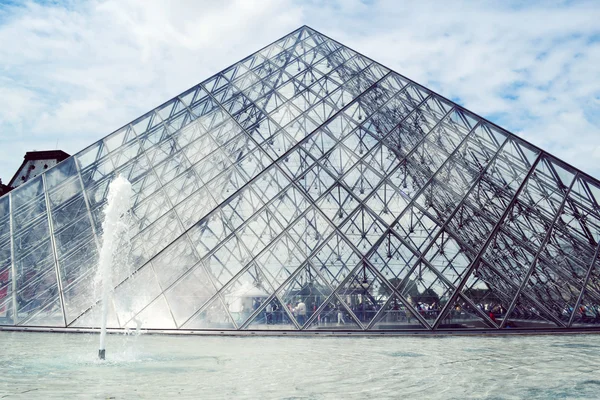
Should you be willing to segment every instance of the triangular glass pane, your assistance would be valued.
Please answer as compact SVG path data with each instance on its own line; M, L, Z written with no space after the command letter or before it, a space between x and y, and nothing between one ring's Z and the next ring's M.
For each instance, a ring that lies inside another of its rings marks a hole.
M509 307L518 289L518 287L508 282L491 268L483 263L480 263L477 269L471 274L463 288L461 295L464 300L468 299L472 304L476 304L479 309L488 316L493 323L500 325L505 317L506 311Z
M369 211L365 207L361 207L356 211L340 229L347 239L360 251L364 254L367 253L383 234L384 229L384 225Z
M558 325L546 312L542 310L542 306L528 299L522 294L520 294L514 308L511 313L507 316L507 320L504 324L504 328L535 329L552 328L556 328Z
M12 295L6 295L2 296L2 292L6 289L4 288L0 288L0 325L14 325L15 323L13 318L14 314L13 301Z
M586 287L581 300L576 310L571 310L574 314L571 327L577 328L578 327L596 327L600 326L600 297L596 294L592 294L592 290Z
M390 286L379 278L365 263L357 267L344 283L340 285L336 292L337 296L344 301L347 306L364 326L368 326L378 312L384 304L388 294L391 292Z
M328 283L333 287L338 286L361 260L360 255L354 251L348 243L339 234L334 234L329 240L317 253L311 260L312 265L317 269Z
M370 262L388 281L394 287L398 287L411 270L418 260L418 256L404 243L394 234L388 233L379 243L375 251L369 257Z
M288 236L284 235L274 243L259 256L256 262L260 267L272 287L277 288L292 274L293 274L302 263L304 258L302 254Z
M565 310L572 310L575 306L583 284L584 283L568 275L558 267L539 258L522 292L528 295L529 298L541 304L557 319L562 320L563 324L568 324L570 315L566 315Z
M157 281L151 266L148 265L140 270L128 279L114 291L113 296L115 306L120 324L125 324L138 313L149 305L155 299L160 295L161 289Z
M206 306L189 320L182 328L185 329L202 329L217 330L221 329L226 330L237 329L230 317L219 296L217 296Z
M186 274L164 293L167 300L176 323L179 327L189 319L189 318L205 305L208 300L214 296L216 289L210 280L202 264L199 264Z
M486 313L491 321L488 321L477 311L473 307L469 302L459 297L447 310L444 316L441 319L437 329L485 329L496 328L499 323L496 319L494 314L491 310Z
M366 203L374 212L389 225L393 223L400 215L404 211L410 200L403 196L396 188L391 185L389 181L384 181L384 183L376 189Z
M324 214L337 226L351 213L358 204L354 197L341 185L334 185L328 193L323 196L317 203L317 205Z
M79 317L69 324L69 327L88 328L100 327L102 319L102 315L103 311L102 306L102 302L100 301L87 310ZM107 328L119 329L120 328L114 308L112 300L109 300L109 304L107 312Z
M94 304L100 294L100 289L96 283L96 274L94 269L81 276L77 276L78 280L70 284L64 283L63 296L65 307L65 312L67 320L67 325L71 324L74 319L78 317L90 307Z
M197 264L199 259L192 244L189 241L185 235L170 245L155 258L151 261L160 285L164 289L170 286L186 272Z
M184 104L188 107L192 104L192 102L197 90L202 90L200 89L193 88L185 92L179 96L179 97Z
M68 180L68 179L77 175L77 171L74 158L71 157L63 161L53 168L49 170L46 174L45 190L48 191L61 185Z
M303 326L312 315L317 308L328 298L332 291L325 281L316 271L312 266L304 266L278 291L278 295L286 307L291 310L294 318L299 326Z
M574 171L570 170L572 168L565 167L556 162L550 162L559 179L563 186L566 188L570 186L573 180L575 175Z
M420 330L427 329L414 314L412 307L407 306L399 297L397 294L392 294L389 298L372 323L369 330Z
M435 236L435 234L440 230L439 225L421 211L418 207L413 206L404 212L396 224L394 224L392 228L397 232L402 239L417 250L421 250L425 248Z
M333 229L331 226L321 214L313 209L309 209L291 228L287 229L290 236L305 254L309 254L325 241Z
M111 152L122 146L124 144L130 141L135 138L135 135L131 129L127 126L113 133L104 139L105 146L108 152Z
M377 173L364 162L360 162L349 172L344 176L343 180L350 189L354 195L363 200L372 193L372 192L382 179L381 175Z
M246 265L250 258L245 247L238 238L235 236L228 240L207 259L205 261L205 268L218 290L223 286Z
M289 316L290 310L285 308L277 297L273 297L270 301L266 301L264 305L254 317L247 325L245 329L248 330L292 330L297 329Z
M134 121L132 126L133 130L137 136L141 135L147 130L150 119L153 114L154 113L149 113L138 119L138 120Z
M446 232L443 231L434 242L426 254L425 257L433 267L455 286L460 281L474 256L464 248Z
M131 329L175 329L176 327L170 310L164 296L162 294L146 308L126 323L125 327Z
M445 281L428 266L424 262L420 262L415 268L409 277L404 279L404 281L397 287L401 294L414 308L427 321L431 324L438 318L442 305L450 295L451 289Z
M219 292L230 314L234 320L237 326L242 326L247 320L256 310L260 309L267 299L273 294L273 290L261 269L255 263L253 263L224 288Z
M57 297L56 300L53 301L40 307L38 312L31 317L26 320L19 323L19 325L30 326L42 326L65 327L64 316L63 316L60 298Z
M362 330L362 328L356 321L347 308L343 304L341 300L335 297L333 297L321 304L321 305L316 314L312 319L306 329L311 330Z
M105 145L102 139L79 153L75 157L78 163L81 170L83 170L98 160L105 156L108 152Z

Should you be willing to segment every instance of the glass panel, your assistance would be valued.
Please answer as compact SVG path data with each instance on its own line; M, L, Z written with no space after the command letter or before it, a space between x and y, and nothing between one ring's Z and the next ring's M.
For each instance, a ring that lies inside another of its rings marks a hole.
M23 231L26 230L30 231L38 228L31 228L31 226L39 226L41 221L47 225L46 204L44 196L40 195L35 198L26 204L13 208L12 215L13 213L13 234L18 234Z
M413 271L410 276L401 283L398 288L401 294L428 323L432 324L438 318L442 305L446 302L450 294L451 288L430 268L421 261Z
M187 271L195 265L199 260L193 247L185 235L167 248L155 258L151 261L160 284L163 289L167 288Z
M468 302L460 298L452 304L442 319L438 327L440 329L486 329L495 328L497 327L490 323L481 316ZM497 323L494 313L490 309L487 313L492 321Z
M217 330L220 329L227 330L236 329L236 327L232 321L230 316L223 305L221 299L217 296L206 306L202 310L192 317L190 321L183 326L184 329L213 329Z
M456 241L443 231L431 246L425 257L433 267L451 283L457 285L463 276L466 270L470 266L471 260L475 257L469 251L465 249Z
M262 308L266 301L271 295L273 291L260 268L254 262L238 276L228 285L219 292L223 299L228 311L237 325L241 327L249 318L252 315Z
M547 314L545 310L542 310L542 306L531 301L521 294L518 299L512 312L508 316L505 324L505 328L537 329L544 328L556 328L558 324Z
M385 277L392 286L397 287L405 278L410 272L418 260L418 256L405 244L396 236L392 234L387 234L377 247L371 254L369 258L370 263Z
M15 263L16 271L18 320L22 321L35 313L58 296L58 288L54 258L50 241L46 240L28 254L16 260Z
M151 303L161 292L161 290L151 266L149 265L139 271L114 290L113 296L116 310L120 322L122 326L128 326L131 320L136 324L140 321L133 317Z
M362 330L361 326L359 325L340 299L333 297L324 302L316 313L316 317L313 318L306 329L313 330Z
M289 310L281 303L276 296L269 301L265 301L264 305L246 327L247 330L292 330L297 329L289 315Z
M397 223L393 225L393 229L396 231L406 244L417 250L423 250L431 241L439 230L439 226L430 218L418 208L414 206L412 206L401 216Z
M77 171L75 163L75 159L72 157L70 157L60 163L46 172L46 191L51 190L56 187L60 185L64 182L69 178L77 175Z
M43 193L42 176L38 176L24 184L15 189L11 192L11 197L13 214L19 210L20 210L22 206L30 202L37 197Z
M65 304L65 312L68 326L70 324L79 317L91 307L94 306L95 302L101 294L101 289L97 284L96 279L96 269L94 268L85 276L79 277L78 281L72 283L68 285L63 284L63 296ZM101 319L97 319L94 324L99 324ZM92 267L96 267L95 263Z
M103 157L107 154L107 150L105 145L102 140L95 143L84 150L78 153L75 157L78 163L81 170L85 169L87 167Z
M342 299L360 322L365 327L369 325L375 316L385 303L385 299L391 288L374 273L366 264L362 264L356 269L342 285L340 285L336 292L337 296Z
M78 195L59 207L54 209L51 212L54 232L60 230L74 220L81 218L85 214L87 214L87 209L83 195Z
M59 258L76 249L92 238L94 234L89 217L88 217L87 212L81 219L77 220L67 227L54 234L56 242L56 249Z
M288 309L299 326L303 326L313 314L330 295L332 291L325 281L317 272L313 267L305 266L289 281L283 285L278 294L284 304Z
M91 308L86 311L82 316L78 318L69 325L71 327L77 327L86 328L99 327L101 323L102 315L102 302L99 302ZM107 315L107 327L116 329L120 328L114 308L113 302L111 299L109 303Z
M125 325L129 328L139 329L141 328L150 329L175 329L176 327L167 303L164 296L161 295L152 303Z
M334 234L328 242L317 253L311 260L312 265L317 269L328 283L333 287L337 287L350 273L361 260L360 255L352 249L348 243L338 234Z
M60 299L56 298L55 300L51 301L51 303L42 305L37 313L36 313L30 318L25 321L20 322L20 325L31 326L44 326L65 327L63 314L62 311Z
M570 276L560 267L544 261L539 258L522 292L527 294L530 298L541 304L557 319L561 320L565 325L568 324L570 315L566 315L565 310L572 310L575 306L583 284L583 282Z
M426 329L414 314L412 307L407 306L398 295L394 294L388 300L373 322L370 330L413 330Z
M165 294L167 300L174 318L178 326L182 325L193 315L216 293L216 289L210 280L202 264L199 264L172 286Z
M590 288L586 288L581 301L576 310L570 310L574 312L573 322L571 326L576 328L579 327L595 327L600 326L600 297Z
M291 239L286 234L274 243L257 258L256 262L261 268L266 278L274 288L279 288L298 268L304 261L304 256L297 248Z
M481 262L468 279L462 291L461 296L465 299L469 299L473 303L488 316L492 323L499 325L503 322L507 311L518 290L517 283L507 280L508 277L500 274L495 268L485 263Z
M12 265L10 255L10 242L6 243L0 243L0 325L14 325L14 309L12 291L12 282L13 278L12 273Z

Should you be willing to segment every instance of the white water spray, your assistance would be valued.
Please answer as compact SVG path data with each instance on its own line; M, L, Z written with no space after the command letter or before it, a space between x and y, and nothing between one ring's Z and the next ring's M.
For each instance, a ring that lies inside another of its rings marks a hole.
M109 297L110 292L113 288L112 276L115 252L128 229L127 215L129 210L133 192L129 181L122 176L118 176L109 186L108 201L104 211L102 245L100 253L97 279L101 282L102 290L102 312L101 329L99 351L99 359L105 359L105 347Z

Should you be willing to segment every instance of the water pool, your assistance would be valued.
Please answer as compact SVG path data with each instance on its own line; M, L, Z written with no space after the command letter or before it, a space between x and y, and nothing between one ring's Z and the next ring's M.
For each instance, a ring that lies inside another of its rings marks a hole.
M132 336L109 335L106 362L97 361L98 336L85 334L0 332L0 398L16 399L49 398L111 398L118 399L157 398L185 398L208 399L216 398L361 399L435 398L446 399L480 398L505 399L600 398L600 335L521 336L499 337L386 337L376 338L354 337L324 337L320 338L167 336L151 335Z

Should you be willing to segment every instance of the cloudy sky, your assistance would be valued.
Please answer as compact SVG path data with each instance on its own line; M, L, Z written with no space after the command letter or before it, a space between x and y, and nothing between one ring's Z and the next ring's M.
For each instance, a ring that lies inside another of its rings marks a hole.
M149 110L302 25L308 25L495 122L600 179L600 2L594 1L408 1L346 0L342 1L246 0L221 1L173 0L42 1L26 3L0 0L0 176L7 184L26 151L59 148L73 154Z

